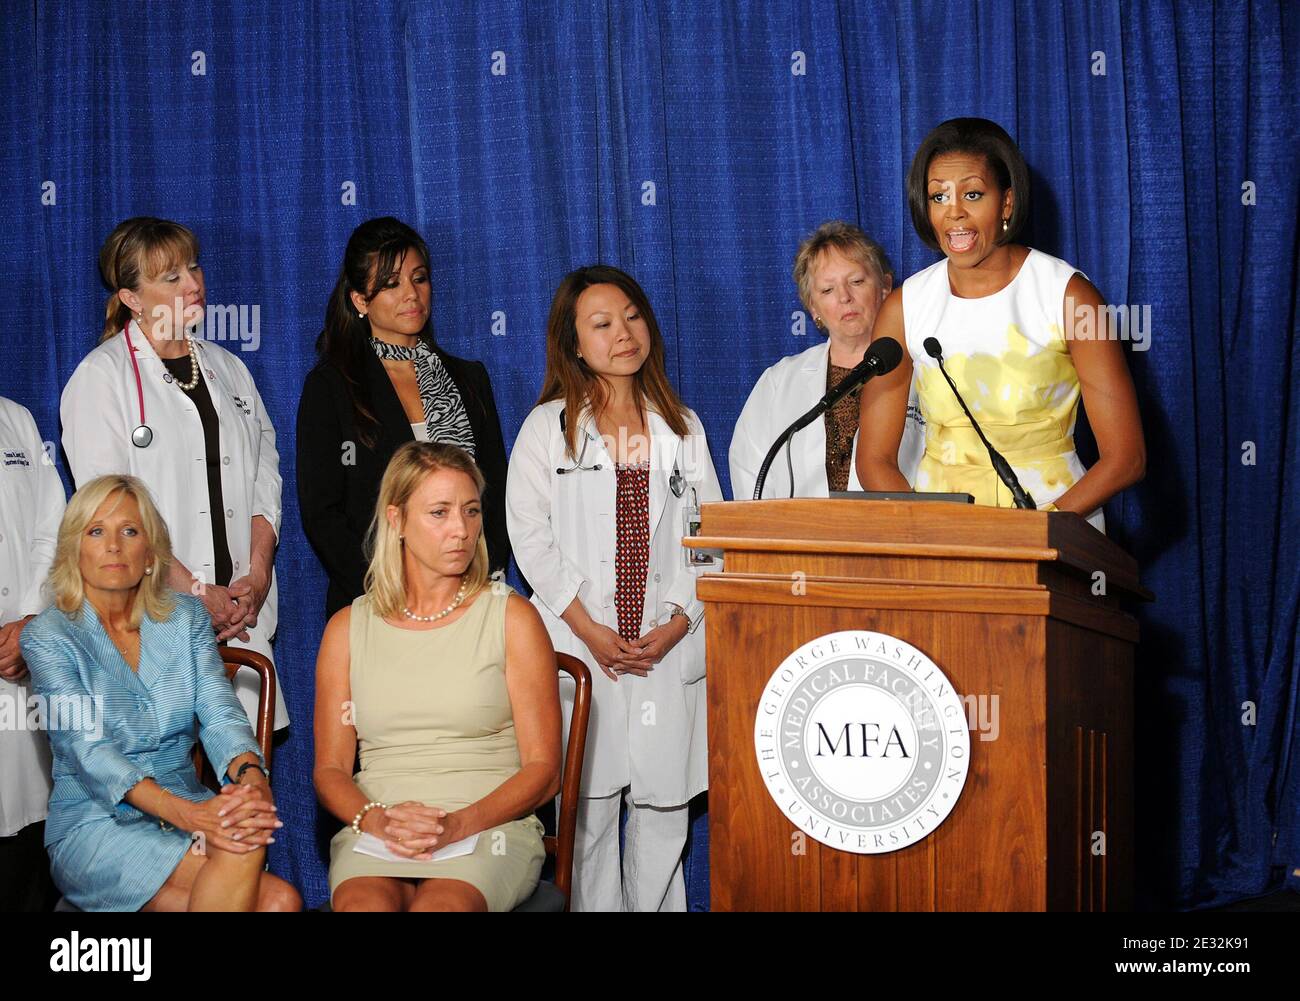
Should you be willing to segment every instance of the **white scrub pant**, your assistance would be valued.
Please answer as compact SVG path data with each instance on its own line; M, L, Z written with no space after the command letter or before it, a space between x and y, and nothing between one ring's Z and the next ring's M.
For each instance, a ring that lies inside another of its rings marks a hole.
M682 856L688 830L688 806L661 808L633 803L628 788L621 794L597 798L580 797L578 806L571 907L573 911L619 912L624 911L686 911L686 899ZM625 799L628 811L621 864L619 854L620 801Z

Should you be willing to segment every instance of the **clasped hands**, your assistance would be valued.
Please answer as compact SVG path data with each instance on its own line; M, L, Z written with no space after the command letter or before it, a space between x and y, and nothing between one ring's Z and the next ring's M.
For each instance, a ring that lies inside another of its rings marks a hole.
M274 843L274 832L284 825L278 820L269 784L263 779L240 784L233 783L223 786L218 795L186 807L182 826L193 834L201 834L208 844L235 854L247 854Z
M269 574L254 572L235 580L227 587L216 585L205 585L199 595L211 617L218 644L234 637L247 643L249 637L248 631L257 624L258 615L269 591L270 581Z
M416 801L406 801L390 807L373 809L363 819L362 826L365 832L381 838L389 851L403 858L425 861L432 859L435 852L468 836L461 814L426 805Z
M644 677L687 634L689 622L685 615L677 614L632 642L625 640L615 630L593 621L580 637L587 646L604 673L616 683L624 673Z

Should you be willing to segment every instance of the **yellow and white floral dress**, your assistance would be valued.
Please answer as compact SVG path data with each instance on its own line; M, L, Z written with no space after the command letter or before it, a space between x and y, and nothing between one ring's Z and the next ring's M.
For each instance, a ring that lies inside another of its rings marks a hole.
M915 490L927 492L962 492L972 494L979 505L1014 507L1011 495L995 474L986 451L935 361L923 349L926 338L935 337L942 346L945 366L990 442L1004 456L1040 509L1048 507L1085 474L1075 449L1073 436L1081 389L1063 332L1064 290L1077 268L1031 248L1018 273L1006 287L989 296L969 299L952 295L946 258L906 280L903 286L905 338L914 369L915 388L926 427L925 451L916 474ZM1088 516L1089 522L1104 532L1104 515L1099 508Z

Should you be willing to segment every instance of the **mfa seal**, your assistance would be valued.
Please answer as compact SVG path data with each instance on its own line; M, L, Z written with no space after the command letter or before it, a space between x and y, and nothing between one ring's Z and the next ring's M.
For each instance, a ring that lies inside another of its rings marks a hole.
M794 650L773 672L759 699L754 733L757 762L770 795L788 819L823 844L859 854L887 853L910 846L934 831L952 811L963 789L968 770L970 745L964 705L941 669L915 647L886 633L857 630L825 634Z

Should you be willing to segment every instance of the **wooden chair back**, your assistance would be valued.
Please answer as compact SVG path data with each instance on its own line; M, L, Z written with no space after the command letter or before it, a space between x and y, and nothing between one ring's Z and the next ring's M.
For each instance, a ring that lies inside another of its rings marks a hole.
M273 666L268 658L251 650L228 646L219 646L218 650L228 678L232 682L237 671L245 666L258 674L260 682L257 716L254 727L256 740L267 768L271 769L274 715L276 700L276 680ZM194 751L194 762L197 776L201 782L218 791L220 784L204 754L201 743L196 743Z
M591 707L591 675L585 663L570 654L558 653L556 657L558 670L570 676L575 681L575 696L561 776L560 804L556 820L556 836L545 836L543 840L546 851L555 858L554 884L563 894L567 911L570 897L576 826L576 818Z

